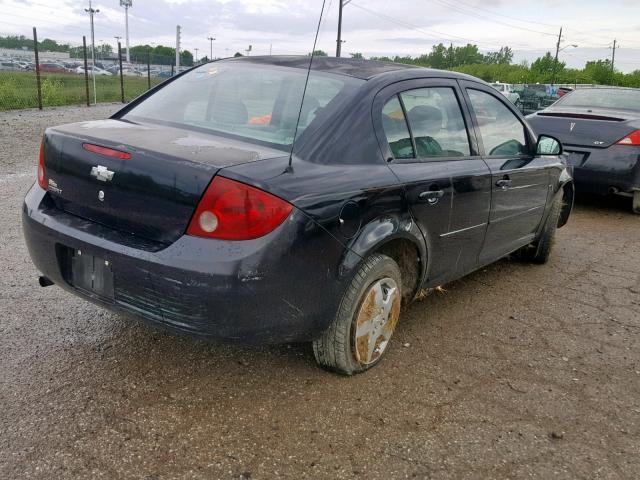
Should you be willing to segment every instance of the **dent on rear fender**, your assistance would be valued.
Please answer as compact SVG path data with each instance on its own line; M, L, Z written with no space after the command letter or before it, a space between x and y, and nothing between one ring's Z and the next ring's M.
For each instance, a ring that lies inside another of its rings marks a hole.
M345 255L340 268L340 276L348 275L360 262L364 258L377 250L379 247L392 240L399 239L405 239L410 241L415 244L423 258L426 258L426 247L422 234L410 217L405 218L401 217L388 216L375 219L364 226L356 236L348 243Z

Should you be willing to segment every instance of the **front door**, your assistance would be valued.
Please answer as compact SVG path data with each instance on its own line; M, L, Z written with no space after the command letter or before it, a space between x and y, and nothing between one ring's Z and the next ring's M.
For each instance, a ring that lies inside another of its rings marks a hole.
M553 163L547 159L535 155L535 142L529 130L515 112L515 107L508 105L508 101L490 88L471 82L465 82L467 98L473 114L479 142L483 152L483 158L490 168L492 177L491 210L485 243L480 256L481 263L487 263L507 254L530 242L534 239L543 216L550 189L550 169Z

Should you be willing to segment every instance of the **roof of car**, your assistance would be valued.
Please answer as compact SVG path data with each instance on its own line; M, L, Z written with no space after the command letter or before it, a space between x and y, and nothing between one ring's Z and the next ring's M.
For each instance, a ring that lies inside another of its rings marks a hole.
M403 71L411 69L416 70L430 71L435 76L441 76L440 71L412 65L361 59L328 57L322 56L313 57L312 70L327 72L346 75L366 80L386 73L398 71ZM309 62L309 56L255 56L253 57L237 57L225 59L225 61L243 62L298 68L308 68ZM448 75L453 73L453 76L465 76L451 72L447 72Z

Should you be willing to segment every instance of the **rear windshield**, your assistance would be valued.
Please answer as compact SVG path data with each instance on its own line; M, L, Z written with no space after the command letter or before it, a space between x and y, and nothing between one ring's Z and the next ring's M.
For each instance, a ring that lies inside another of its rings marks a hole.
M193 127L248 140L253 140L280 148L289 147L293 143L307 71L303 69L265 65L214 62L197 68L170 83L129 111L123 118L132 120L145 119L183 127ZM300 118L298 136L324 111L342 103L345 97L363 81L349 77L312 71L310 77Z
M640 90L612 89L578 89L562 97L554 106L571 107L581 107L604 108L628 110L640 111Z

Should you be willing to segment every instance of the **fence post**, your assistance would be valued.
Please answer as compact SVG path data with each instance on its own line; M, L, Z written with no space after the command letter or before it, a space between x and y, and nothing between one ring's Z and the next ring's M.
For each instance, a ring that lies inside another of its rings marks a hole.
M151 87L150 74L150 50L147 50L147 71L148 89L152 88Z
M122 103L125 103L124 86L123 76L122 61L121 43L118 40L118 57L119 65L120 79L121 99Z
M37 27L33 27L34 48L35 62L35 66L37 86L37 90L38 106L39 110L42 110L42 94L41 85L40 70L38 48L38 44L36 28Z
M86 40L86 36L83 36L83 47L84 69L85 84L86 100L86 105L90 107L90 100L89 85L88 72L87 53Z
M174 66L175 65L171 64L171 76L175 75L174 74Z

